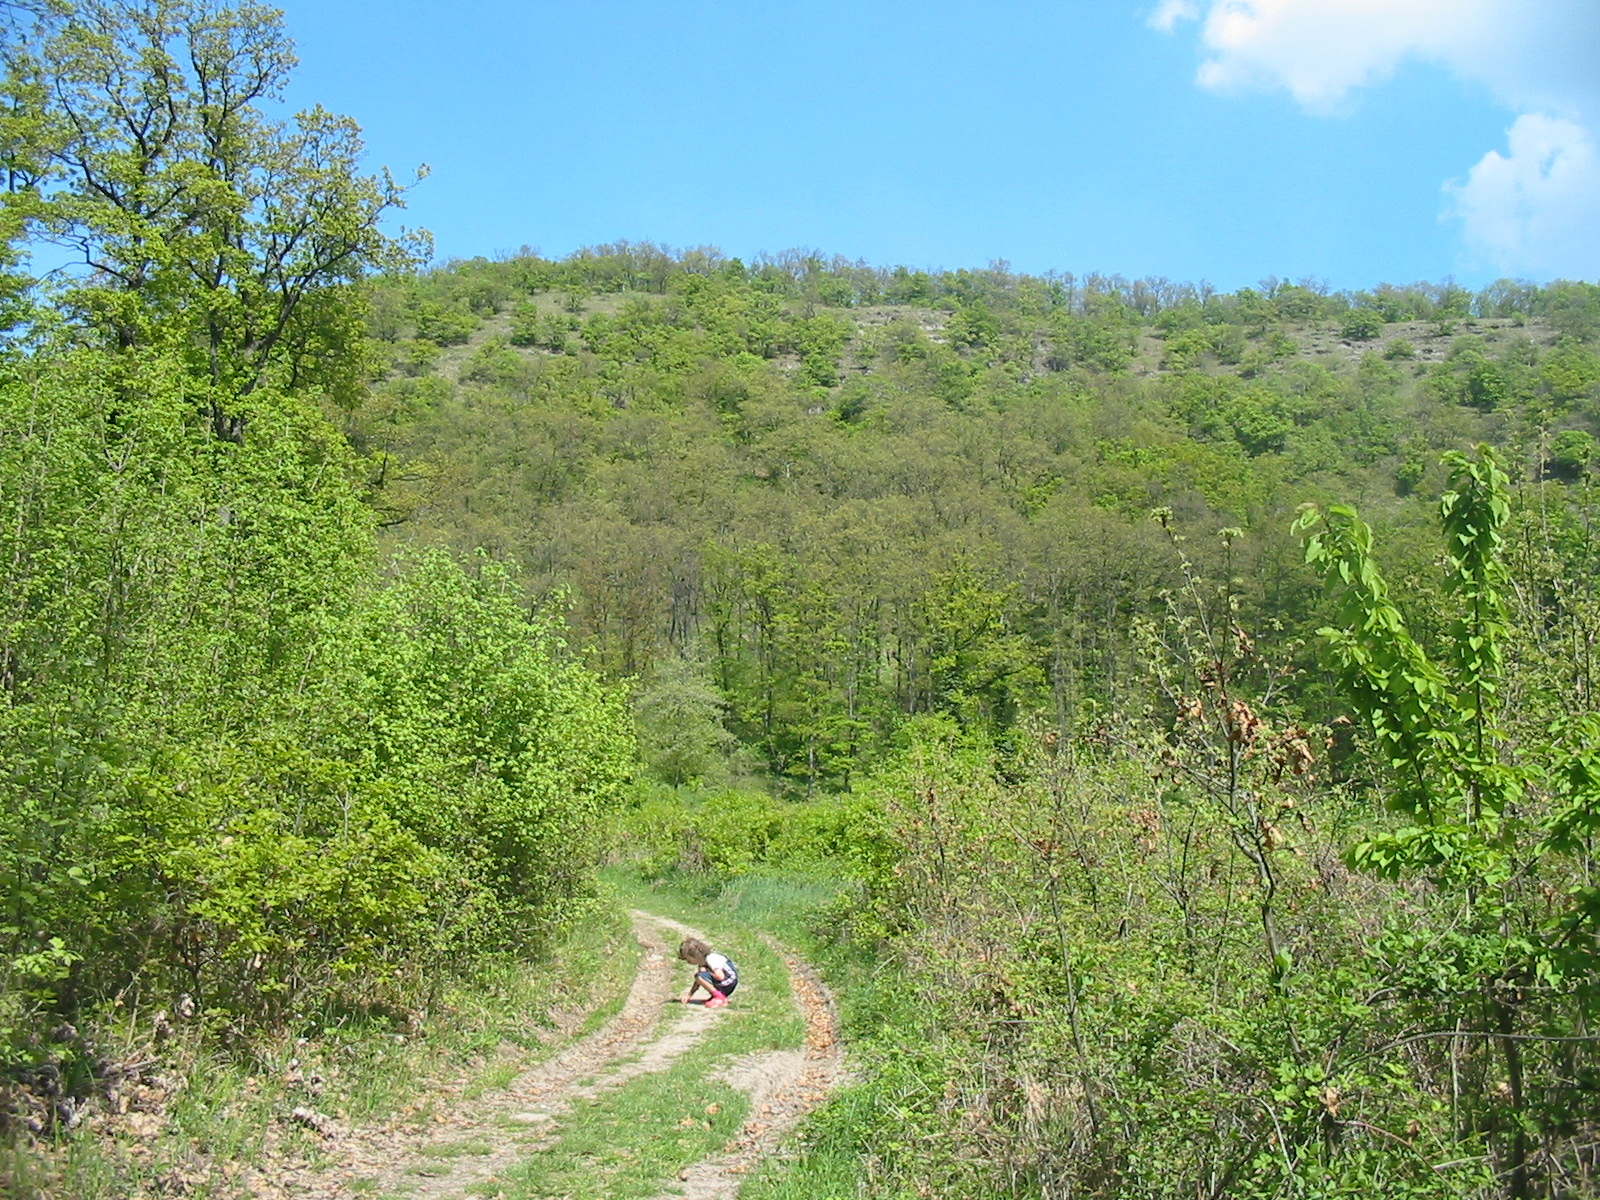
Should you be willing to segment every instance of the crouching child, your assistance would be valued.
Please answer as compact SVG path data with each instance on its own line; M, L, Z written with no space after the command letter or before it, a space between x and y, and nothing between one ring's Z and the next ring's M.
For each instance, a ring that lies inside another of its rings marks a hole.
M705 942L695 938L690 938L683 941L678 950L678 957L696 968L695 974L683 1003L697 1003L696 997L702 989L707 994L703 1002L709 1009L725 1006L738 984L738 973L735 964L725 956L712 950Z

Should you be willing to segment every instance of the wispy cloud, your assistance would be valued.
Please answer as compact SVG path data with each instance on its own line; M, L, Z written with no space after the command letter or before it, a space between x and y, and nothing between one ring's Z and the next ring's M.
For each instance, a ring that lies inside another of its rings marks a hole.
M1445 185L1453 204L1447 215L1460 220L1469 251L1501 272L1600 279L1600 155L1590 131L1576 122L1535 113L1519 116L1508 132L1508 155L1491 150L1469 171L1464 181Z
M1199 15L1199 9L1195 0L1163 0L1148 18L1148 25L1162 32L1170 32L1180 20L1196 20Z
M1593 275L1600 266L1594 231L1600 224L1600 170L1596 156L1600 111L1600 9L1595 0L1204 0L1164 0L1148 20L1152 27L1170 32L1185 20L1198 21L1205 54L1196 81L1211 90L1285 89L1308 111L1331 116L1348 108L1360 88L1385 80L1408 57L1430 61L1488 90L1517 117L1508 132L1507 154L1491 149L1462 180L1444 184L1450 202L1444 216L1460 221L1467 251L1504 272Z

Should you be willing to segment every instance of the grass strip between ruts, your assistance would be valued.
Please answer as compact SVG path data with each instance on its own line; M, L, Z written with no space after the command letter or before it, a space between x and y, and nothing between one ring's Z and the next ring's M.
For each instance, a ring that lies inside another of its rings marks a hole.
M683 897L640 889L630 896L624 883L624 900L703 930L717 948L727 951L740 965L741 984L732 1004L714 1013L705 1037L663 1071L639 1075L590 1099L581 1099L556 1123L543 1147L481 1191L510 1200L542 1200L547 1197L642 1198L672 1191L680 1170L719 1153L741 1128L748 1114L748 1097L715 1078L722 1069L741 1056L802 1046L805 1026L794 1005L783 960L750 927L684 901Z
M849 882L842 876L824 872L768 868L717 881L681 875L650 890L656 910L669 913L672 902L690 906L689 896L702 897L697 905L729 913L737 925L745 922L770 931L807 956L823 972L838 998L847 1038L854 1023L861 1032L882 1032L884 1021L894 1022L895 1005L882 994L881 962L843 951L823 931L827 917L848 895ZM894 1121L878 1088L865 1079L844 1085L802 1123L782 1153L757 1163L739 1191L746 1200L855 1200L871 1191L872 1157L882 1145L884 1128ZM651 885L628 881L619 873L612 882L625 894Z

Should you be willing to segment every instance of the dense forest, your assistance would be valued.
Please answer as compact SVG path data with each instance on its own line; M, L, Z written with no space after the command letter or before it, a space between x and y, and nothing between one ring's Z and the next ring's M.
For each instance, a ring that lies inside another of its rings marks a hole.
M1159 279L876 267L799 250L752 261L637 242L428 265L426 236L391 232L407 188L363 169L356 125L320 109L274 117L294 56L277 13L198 0L87 0L66 10L6 7L4 347L0 374L0 1068L8 1137L65 1138L97 1089L102 1034L132 1021L192 1019L221 1054L376 1012L409 1011L488 962L538 958L596 899L601 861L707 892L777 875L827 881L811 930L845 992L858 1081L811 1122L794 1178L847 1165L857 1195L1582 1197L1600 1191L1600 900L1593 841L1599 829L1600 287L1587 282L1381 285L1355 293L1273 278L1233 292Z
M392 540L478 550L516 563L533 594L567 593L573 626L607 676L643 680L642 732L666 755L656 774L674 784L717 771L719 727L735 736L746 767L796 794L848 785L854 772L883 758L907 718L938 712L1002 736L1036 718L1066 734L1144 695L1133 630L1183 578L1172 534L1201 568L1235 579L1242 619L1271 643L1303 642L1327 612L1291 524L1301 503L1356 499L1393 538L1397 569L1425 576L1431 558L1430 511L1445 481L1440 452L1489 440L1506 448L1518 490L1550 512L1578 511L1597 443L1587 406L1600 371L1593 347L1599 301L1593 286L1499 284L1477 296L1447 284L1345 294L1275 281L1231 295L1159 280L1028 278L1004 270L910 273L792 253L752 268L714 253L619 244L549 262L530 255L455 264L378 288L374 327L391 363L369 402L343 419ZM693 706L727 709L703 728L705 755L690 761L680 719ZM1314 654L1295 658L1315 677Z

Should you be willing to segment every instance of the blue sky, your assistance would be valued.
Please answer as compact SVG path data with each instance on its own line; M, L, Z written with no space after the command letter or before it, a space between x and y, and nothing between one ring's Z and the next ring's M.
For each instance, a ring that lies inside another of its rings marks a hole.
M1473 286L1506 274L1539 279L1600 277L1600 4L1593 0L992 0L987 4L749 0L467 1L452 7L401 0L280 0L302 60L289 99L350 114L363 126L373 166L433 168L411 195L406 221L432 230L441 257L492 255L530 244L549 256L617 238L717 247L746 258L799 246L887 265L955 268L1005 259L1016 269L1159 275L1237 288L1271 274L1353 288L1451 275Z

